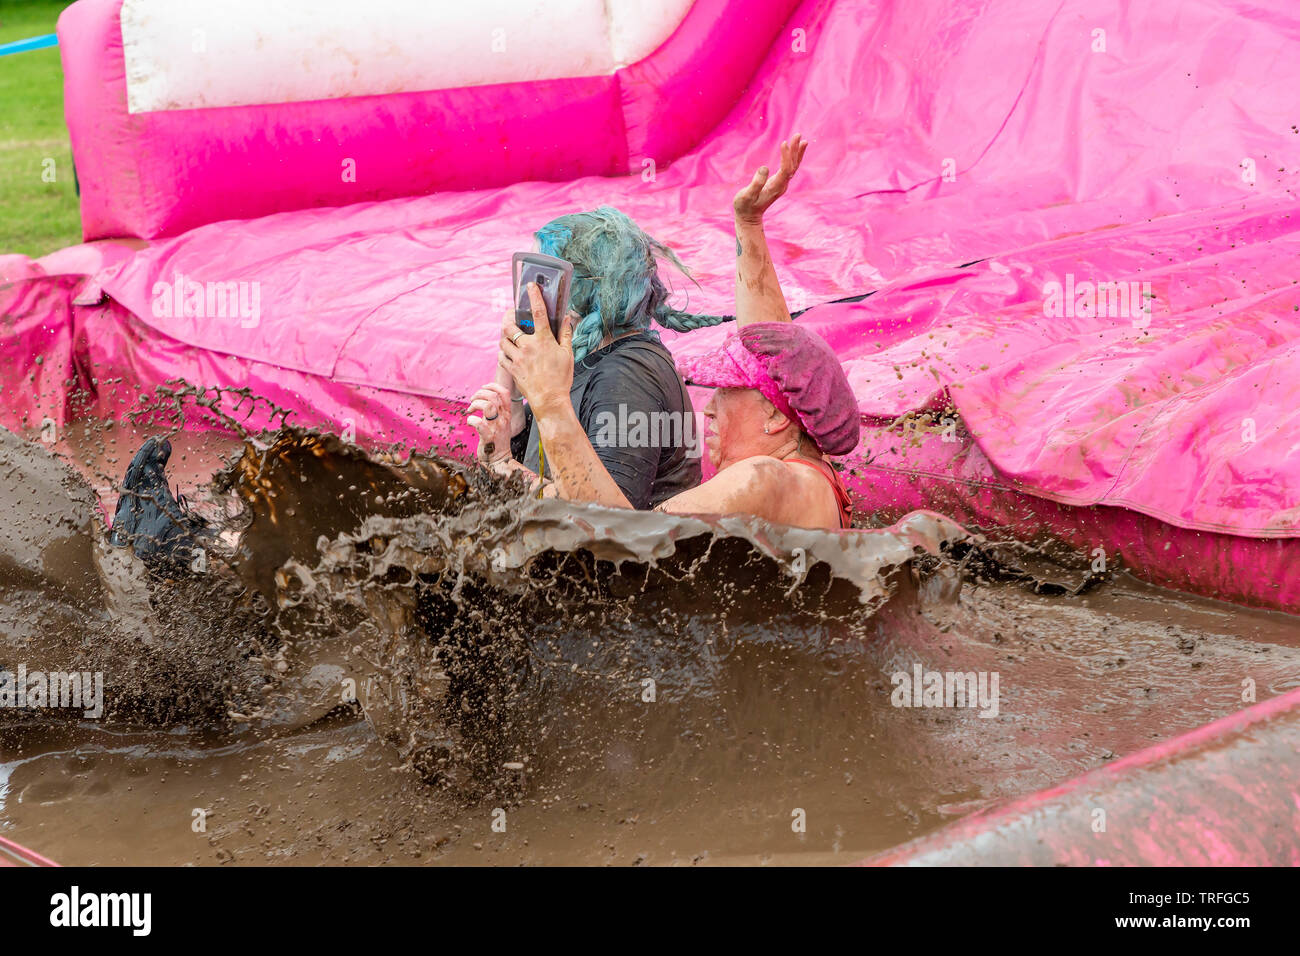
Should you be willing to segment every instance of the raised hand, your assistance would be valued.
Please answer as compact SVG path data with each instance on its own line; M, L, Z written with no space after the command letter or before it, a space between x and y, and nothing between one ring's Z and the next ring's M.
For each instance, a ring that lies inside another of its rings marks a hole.
M737 220L759 222L766 211L787 189L791 179L800 166L808 143L797 133L793 138L781 143L781 167L775 175L769 177L768 166L760 166L750 183L737 193L732 203Z

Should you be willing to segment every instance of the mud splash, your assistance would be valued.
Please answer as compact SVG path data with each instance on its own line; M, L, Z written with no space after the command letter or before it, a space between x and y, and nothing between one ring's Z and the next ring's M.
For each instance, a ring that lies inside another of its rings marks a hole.
M1043 587L1044 572L1007 571L1007 558L940 517L921 514L891 534L825 534L736 519L707 521L534 502L455 463L409 454L367 455L332 438L287 430L238 442L174 432L174 474L221 533L205 575L160 577L105 541L113 475L161 418L91 430L63 450L75 472L37 448L3 435L0 492L11 520L0 533L0 662L105 672L107 715L97 723L55 711L0 711L0 830L64 862L569 862L844 861L886 848L995 800L1046 786L1240 707L1245 678L1265 697L1295 685L1300 674L1300 630L1295 619L1177 596L1122 580L1099 584L1057 567L1063 585ZM999 715L991 720L972 708L892 707L896 675L921 669L999 674Z

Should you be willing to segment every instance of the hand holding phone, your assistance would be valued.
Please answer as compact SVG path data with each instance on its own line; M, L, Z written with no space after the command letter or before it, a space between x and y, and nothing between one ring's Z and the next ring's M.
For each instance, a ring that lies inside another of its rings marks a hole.
M558 342L562 322L568 308L573 269L572 264L562 259L538 253L515 253L512 259L515 302L515 323L525 334L533 334L534 330L532 308L527 289L529 283L537 284L546 305L552 332Z

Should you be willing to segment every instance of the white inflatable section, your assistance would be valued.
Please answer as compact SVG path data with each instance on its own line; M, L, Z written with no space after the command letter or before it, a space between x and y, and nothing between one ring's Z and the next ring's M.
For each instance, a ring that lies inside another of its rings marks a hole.
M695 0L606 0L605 4L610 23L610 38L615 68L626 66L645 58L671 35L684 18Z
M129 110L134 113L162 110L270 104L607 74L652 53L678 26L694 0L272 0L123 0L121 19Z

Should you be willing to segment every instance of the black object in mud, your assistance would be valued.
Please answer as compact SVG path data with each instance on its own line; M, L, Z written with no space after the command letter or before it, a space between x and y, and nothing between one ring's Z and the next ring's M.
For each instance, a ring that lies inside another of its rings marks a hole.
M168 439L151 437L139 449L128 466L110 534L110 543L119 547L133 546L134 552L152 570L174 574L193 569L196 552L212 537L207 522L190 512L182 496L174 496L168 487L165 471L172 449Z

